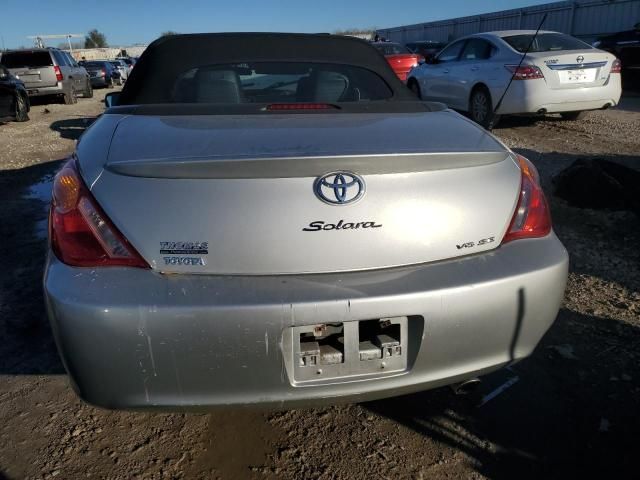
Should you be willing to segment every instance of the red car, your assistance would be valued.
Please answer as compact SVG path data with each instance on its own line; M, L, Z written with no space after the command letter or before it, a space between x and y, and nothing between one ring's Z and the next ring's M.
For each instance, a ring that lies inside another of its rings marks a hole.
M373 42L372 45L380 51L386 58L388 62L396 74L402 81L406 81L408 72L423 58L421 55L413 53L407 48L401 44L389 42Z

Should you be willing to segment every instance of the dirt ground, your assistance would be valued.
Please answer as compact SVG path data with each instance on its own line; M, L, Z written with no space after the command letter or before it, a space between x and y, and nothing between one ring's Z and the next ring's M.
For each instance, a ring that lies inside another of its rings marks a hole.
M640 420L640 220L631 213L574 209L552 195L552 176L578 158L605 158L640 169L640 96L628 95L616 110L594 112L586 121L566 122L551 116L535 120L507 119L493 132L511 147L529 157L539 168L551 203L556 231L571 254L571 270L565 300L556 322L531 358L486 378L477 392L469 397L454 396L448 388L370 403L283 412L227 410L204 414L159 414L103 411L85 404L73 394L59 360L42 307L41 278L46 246L46 203L51 177L86 126L102 111L103 90L73 106L40 104L33 107L29 123L0 124L0 339L0 479L79 478L291 479L450 478L638 478L637 460ZM504 385L510 387L482 405L482 398Z

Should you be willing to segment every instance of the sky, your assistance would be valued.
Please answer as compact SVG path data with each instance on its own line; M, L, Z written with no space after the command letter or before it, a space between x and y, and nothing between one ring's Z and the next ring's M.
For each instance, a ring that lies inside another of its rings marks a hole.
M380 28L445 19L546 3L548 1L524 0L397 0L223 0L110 0L106 1L82 0L32 0L28 2L13 0L0 0L0 48L13 48L33 45L28 35L61 34L73 33L84 34L95 27L105 35L110 46L122 46L150 42L169 29L181 33L239 31L311 32L333 32L339 29L376 27ZM63 40L48 40L48 46L55 46Z

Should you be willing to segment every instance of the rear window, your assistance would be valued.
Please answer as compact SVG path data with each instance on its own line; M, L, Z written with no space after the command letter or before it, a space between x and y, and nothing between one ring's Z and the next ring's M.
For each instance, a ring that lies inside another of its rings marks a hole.
M97 68L104 68L104 62L88 62L86 61L82 63L83 68L84 67Z
M383 79L375 73L364 68L346 65L298 62L257 62L247 63L203 66L188 70L178 77L172 88L171 101L175 103L217 103L222 104L318 102L327 103L372 101L389 99L393 92Z
M410 54L412 52L407 48L399 44L387 43L382 44L374 44L374 47L384 55Z
M47 51L35 51L33 52L9 52L2 54L1 59L2 64L9 68L39 67L52 66L53 62L50 53Z
M586 43L571 36L557 33L541 33L535 39L528 52L545 52L567 50L578 50L591 49L592 47ZM533 33L520 35L508 36L503 38L510 46L519 52L524 53L527 49L533 37Z

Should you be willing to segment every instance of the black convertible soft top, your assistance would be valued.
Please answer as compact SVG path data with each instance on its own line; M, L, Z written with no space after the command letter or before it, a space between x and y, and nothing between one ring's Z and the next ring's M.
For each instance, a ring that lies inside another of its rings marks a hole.
M373 71L385 81L393 92L391 100L417 100L398 78L382 55L366 41L357 38L325 34L251 33L204 33L165 36L156 40L148 46L133 70L118 100L118 105L161 104L168 100L173 81L186 71L206 64L236 64L244 62L314 62L357 66Z

